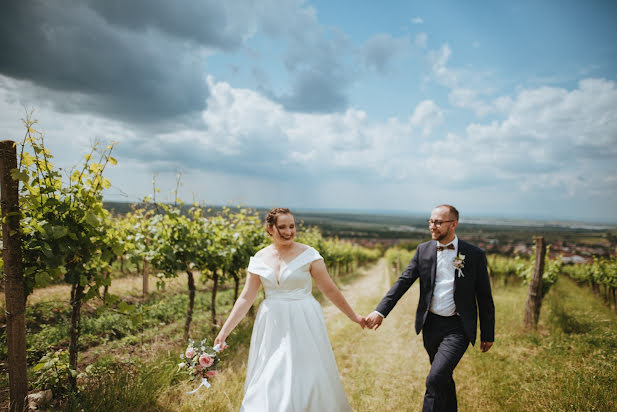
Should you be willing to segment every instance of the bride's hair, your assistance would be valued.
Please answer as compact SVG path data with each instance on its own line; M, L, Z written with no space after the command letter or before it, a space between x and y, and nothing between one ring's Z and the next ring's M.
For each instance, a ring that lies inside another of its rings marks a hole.
M267 214L265 220L267 226L269 227L273 227L277 224L278 215L284 214L288 214L293 215L293 213L287 208L272 208Z

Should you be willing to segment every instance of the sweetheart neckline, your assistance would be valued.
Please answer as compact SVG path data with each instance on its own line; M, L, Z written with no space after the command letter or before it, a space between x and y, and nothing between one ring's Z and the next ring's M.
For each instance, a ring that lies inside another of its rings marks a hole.
M296 260L308 250L310 249L310 246L307 246L304 250L297 255L288 262L282 261L282 263L284 263L286 269L292 263ZM274 268L266 263L264 259L263 259L259 256L253 256L258 259L273 272L276 272ZM279 267L278 275L275 273L275 278L278 286L279 284L280 286L280 277L283 269Z

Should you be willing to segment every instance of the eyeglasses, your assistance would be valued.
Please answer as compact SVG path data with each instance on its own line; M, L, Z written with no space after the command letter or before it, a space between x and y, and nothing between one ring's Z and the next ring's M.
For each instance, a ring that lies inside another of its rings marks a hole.
M452 222L456 220L436 220L428 219L427 222L429 226L434 225L434 226L439 228L442 224L448 222Z

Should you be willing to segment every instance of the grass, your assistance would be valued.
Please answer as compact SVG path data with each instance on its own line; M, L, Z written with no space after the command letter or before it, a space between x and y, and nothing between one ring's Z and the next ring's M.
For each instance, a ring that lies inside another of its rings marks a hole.
M526 287L498 289L494 292L497 312L497 333L495 347L487 354L481 354L476 351L468 351L455 373L455 381L464 383L459 388L462 410L541 411L617 411L617 320L612 312L587 289L581 288L563 276L548 294L543 304L538 332L529 332L522 329ZM475 388L473 397L464 391L465 386Z
M82 390L78 394L70 396L60 406L61 410L72 411L123 411L128 410L151 411L174 411L158 403L158 398L164 389L178 380L177 374L174 369L174 360L169 359L154 366L147 366L140 362L131 361L122 363L111 359L96 373L92 374L84 384L87 384L87 390Z
M527 286L515 285L494 288L497 321L495 346L487 353L482 354L477 347L470 347L454 373L460 411L617 411L617 316L587 289L562 276L544 300L538 330L529 332L522 328ZM238 411L241 402L253 320L246 317L229 338L230 348L224 352L222 371L211 388L189 396L185 393L198 385L175 371L179 353L184 349L182 334L183 318L177 319L166 325L154 324L144 332L145 343L141 344L129 335L91 349L80 358L85 362L102 362L108 355L113 361L115 373L105 373L84 383L87 387L80 396L64 404L62 410L79 410L210 411ZM413 325L418 298L418 283L404 295L378 331L362 330L326 301L322 302L330 338L344 386L352 407L357 411L420 410L424 391L424 382L430 366L419 335L415 333ZM344 294L358 313L367 314L371 312L396 277L382 259L377 265L359 270L354 275L337 280ZM196 308L191 336L213 336L206 302ZM183 313L185 301L177 300L178 313ZM232 299L225 297L221 301L228 311Z
M102 310L97 301L88 302L82 309L80 344L80 352L92 347L100 346L113 341L118 341L123 345L133 345L154 339L154 335L170 325L183 324L188 304L187 292L179 287L174 287L166 291L154 292L145 300L124 294L123 300L132 302L137 310L131 315L114 310ZM26 339L28 360L30 364L36 363L47 351L69 346L69 324L65 320L70 319L71 310L68 302L41 300L36 303L29 304L26 309L27 329ZM211 292L206 288L201 288L196 294L194 309L196 313L195 318L201 322L205 320L202 315L210 313ZM224 311L229 309L232 303L233 290L227 288L221 290L217 297L217 307ZM0 350L0 359L6 359L5 344ZM4 334L0 339L5 339Z
M165 291L154 291L145 301L141 299L141 277L121 279L112 291L137 306L138 322L131 322L130 316L111 310L97 311L95 302L89 302L82 311L82 332L80 338L79 371L83 371L85 367L110 354L120 362L114 376L122 376L122 366L127 358L151 364L148 369L172 356L175 362L178 354L186 343L182 337L187 306L186 276L182 275L168 283ZM29 364L34 365L46 351L68 346L68 320L70 316L70 308L67 302L68 292L66 285L55 285L49 288L39 290L27 306L27 348ZM196 295L191 333L192 337L213 336L210 308L211 295L209 285L199 284ZM233 302L233 290L227 285L222 285L217 296L218 322L229 310ZM72 399L61 408L69 410L75 405L81 405L86 396ZM4 333L0 338L0 361L6 358L6 346ZM102 393L94 383L101 381L91 380L87 385L95 385L86 392L93 394ZM118 387L139 394L140 390L123 384ZM0 405L7 401L8 393L3 390L0 394ZM140 382L131 371L131 382ZM8 379L8 375L3 373L1 382ZM248 346L248 341L239 345ZM168 383L159 392L168 388ZM30 383L34 380L31 374Z
M497 316L496 343L489 353L481 353L478 347L470 347L455 372L460 411L617 411L617 320L614 314L586 288L581 288L563 276L544 300L538 331L525 331L523 323L527 286L517 285L495 288L494 295ZM368 333L343 324L337 315L328 320L330 336L344 384L354 410L359 411L390 410L420 410L424 391L424 382L430 366L419 335L414 334L413 324L418 296L417 283L402 298L378 331ZM358 299L358 309L364 313L370 312L384 293L383 280L390 278L392 282L396 276L390 272L373 278L372 293Z

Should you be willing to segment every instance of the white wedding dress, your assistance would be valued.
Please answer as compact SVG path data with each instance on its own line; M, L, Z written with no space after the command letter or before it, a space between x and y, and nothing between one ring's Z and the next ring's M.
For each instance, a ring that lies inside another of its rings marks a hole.
M342 385L328 336L321 306L312 295L312 279L309 269L311 262L322 258L314 248L308 247L286 265L282 264L277 284L275 271L257 256L251 257L248 271L261 277L266 296L258 310L251 338L244 397L240 412L333 412L352 411Z

